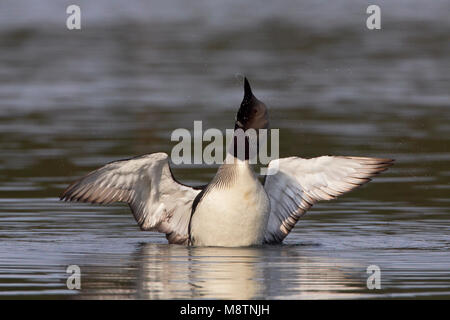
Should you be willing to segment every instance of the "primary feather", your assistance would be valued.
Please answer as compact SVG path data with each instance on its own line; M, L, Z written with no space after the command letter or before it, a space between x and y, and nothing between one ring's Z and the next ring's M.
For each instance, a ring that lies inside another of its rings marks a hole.
M266 176L264 187L270 199L271 210L265 238L265 243L279 243L286 237L293 228L300 217L315 203L322 200L331 200L365 183L369 182L371 177L385 170L394 162L390 159L358 157L328 156L316 157L318 158L307 159L292 157L274 160L269 163L269 171L277 170L275 174Z
M138 224L142 230L158 231L166 234L170 243L186 244L189 238L188 229L192 204L200 190L180 184L173 179L168 162L168 155L164 153L154 153L131 159L112 162L88 174L70 185L62 194L61 200L70 201L78 201L102 204L108 204L114 202L123 202L128 203Z

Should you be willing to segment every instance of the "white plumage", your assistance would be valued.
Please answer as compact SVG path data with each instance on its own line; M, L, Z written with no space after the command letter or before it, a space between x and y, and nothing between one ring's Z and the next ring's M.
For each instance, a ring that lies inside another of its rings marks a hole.
M247 162L237 160L237 164L227 164L223 165L222 170L234 171L231 173L222 172L221 174L229 174L233 177L227 186L208 188L204 196L198 205L192 217L191 226L191 237L193 245L210 246L244 246L257 245L262 243L266 229L270 211L270 206L268 197L263 187L254 174L251 168Z

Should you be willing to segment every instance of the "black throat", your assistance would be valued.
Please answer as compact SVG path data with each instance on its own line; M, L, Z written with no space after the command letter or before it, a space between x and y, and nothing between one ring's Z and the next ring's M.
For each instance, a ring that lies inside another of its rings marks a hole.
M233 146L231 150L231 155L232 153L233 157L243 161L245 160L249 160L250 154L250 146L249 137L246 135L242 137L237 137L239 136L234 135L233 140Z

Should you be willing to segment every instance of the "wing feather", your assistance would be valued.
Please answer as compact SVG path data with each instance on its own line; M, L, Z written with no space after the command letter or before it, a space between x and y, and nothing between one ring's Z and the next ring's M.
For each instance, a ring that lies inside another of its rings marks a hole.
M269 165L269 170L277 168L276 174L266 176L264 187L270 199L271 211L265 238L265 243L280 243L294 227L299 218L315 203L319 201L333 199L353 189L370 181L373 176L384 171L393 164L393 160L380 158L327 156L305 159L294 157L273 160Z
M90 173L68 186L61 196L61 200L87 202L101 204L107 204L115 202L123 202L128 203L135 218L141 229L165 233L170 243L186 244L189 238L188 229L192 204L200 190L183 185L174 180L169 166L167 153L155 153L131 159L112 162Z

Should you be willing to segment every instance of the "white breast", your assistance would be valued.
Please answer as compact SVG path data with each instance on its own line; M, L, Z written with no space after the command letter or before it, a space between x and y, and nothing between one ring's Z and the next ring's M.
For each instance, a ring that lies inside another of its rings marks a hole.
M261 184L254 175L250 167L246 164L241 163L234 166L234 176L232 185L211 187L204 196L198 205L192 217L191 226L191 238L194 245L211 246L246 246L262 244L267 224L270 211L270 204L266 192Z

